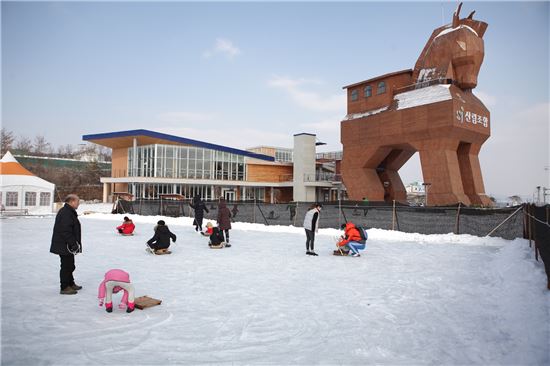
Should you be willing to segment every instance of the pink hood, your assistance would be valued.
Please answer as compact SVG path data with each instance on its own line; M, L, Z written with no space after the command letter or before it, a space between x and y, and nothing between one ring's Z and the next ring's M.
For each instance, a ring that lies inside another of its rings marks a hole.
M120 269L112 269L105 273L105 279L100 283L98 291L98 299L104 299L106 295L106 288L105 283L109 281L116 281L130 283L130 277L128 273ZM113 293L117 293L121 290L125 291L124 292L123 296L120 302L127 305L128 295L127 291L118 286L113 288Z

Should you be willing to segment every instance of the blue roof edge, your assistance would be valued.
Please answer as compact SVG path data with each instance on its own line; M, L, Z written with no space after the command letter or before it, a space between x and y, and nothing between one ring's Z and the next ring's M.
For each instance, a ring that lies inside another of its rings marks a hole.
M123 137L137 136L141 135L190 145L241 155L257 159L274 162L275 158L267 155L259 154L243 150L205 142L181 137L157 132L143 129L138 129L136 130L132 130L95 134L82 135L82 140L87 141L97 139L105 139Z

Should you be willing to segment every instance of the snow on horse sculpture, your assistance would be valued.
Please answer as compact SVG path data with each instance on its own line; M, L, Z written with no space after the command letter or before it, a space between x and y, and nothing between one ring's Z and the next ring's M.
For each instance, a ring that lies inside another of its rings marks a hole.
M398 171L415 152L419 152L424 181L430 183L429 196L429 205L443 205L460 203L468 205L491 205L491 201L485 194L478 154L482 145L490 135L490 115L488 109L471 91L477 84L477 78L484 56L483 36L487 27L487 23L473 19L473 11L467 18L459 19L461 3L454 14L452 23L435 29L421 53L413 70L409 69L388 74L344 87L348 96L348 114L341 123L341 141L343 145L342 176L350 199L360 200L367 196L370 201L406 202L406 192Z

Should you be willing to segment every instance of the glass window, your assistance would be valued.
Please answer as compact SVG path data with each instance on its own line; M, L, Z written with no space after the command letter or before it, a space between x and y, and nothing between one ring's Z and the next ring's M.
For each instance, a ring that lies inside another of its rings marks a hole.
M358 98L358 94L357 90L352 90L351 93L351 101L356 101Z
M364 88L364 94L365 98L372 96L372 87L369 85Z
M37 199L37 195L36 192L25 192L25 206L36 206Z
M6 207L14 207L18 206L18 192L6 192Z
M50 206L51 196L50 192L41 192L40 195L40 206Z
M385 82L381 81L383 82L379 82L378 85L377 90L377 94L380 94L385 93L386 89L386 85Z

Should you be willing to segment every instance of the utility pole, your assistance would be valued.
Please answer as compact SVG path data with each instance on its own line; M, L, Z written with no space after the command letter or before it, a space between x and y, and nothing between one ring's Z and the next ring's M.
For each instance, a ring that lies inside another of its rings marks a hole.
M541 186L537 186L536 189L537 187L537 204L540 204L540 192Z

